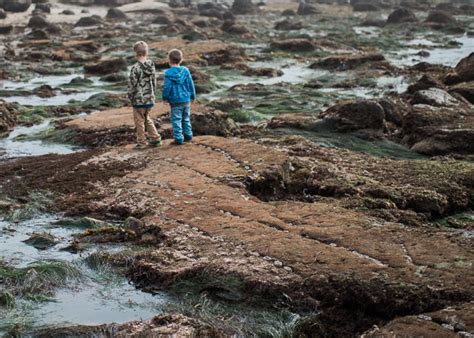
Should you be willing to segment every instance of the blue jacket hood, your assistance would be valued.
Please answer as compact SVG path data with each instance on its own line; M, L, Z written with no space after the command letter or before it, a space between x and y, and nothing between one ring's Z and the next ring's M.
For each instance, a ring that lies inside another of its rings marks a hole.
M179 84L183 84L186 80L189 73L188 69L185 67L178 66L180 67L172 67L165 72L165 76L170 80L175 83Z
M163 100L172 104L179 103L185 103L190 101L195 100L196 96L195 86L193 81L192 76L188 68L181 66L175 66L165 71L164 78L163 92L162 96Z

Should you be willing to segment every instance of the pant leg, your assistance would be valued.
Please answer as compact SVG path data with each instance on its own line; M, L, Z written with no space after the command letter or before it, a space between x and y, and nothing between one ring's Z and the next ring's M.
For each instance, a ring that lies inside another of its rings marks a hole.
M148 134L152 141L157 141L161 139L161 138L158 132L157 131L153 121L150 114L151 110L152 109L146 109L145 112L145 121L146 131Z
M183 143L184 140L182 126L182 119L183 107L181 106L173 106L175 107L171 107L171 118L173 133L174 140L178 143Z
M146 144L145 125L145 109L139 108L134 108L133 111L135 125L137 138L137 143L140 144Z
M183 129L184 139L188 141L192 139L193 137L192 127L190 117L190 105L186 105L183 110L182 119L182 125Z

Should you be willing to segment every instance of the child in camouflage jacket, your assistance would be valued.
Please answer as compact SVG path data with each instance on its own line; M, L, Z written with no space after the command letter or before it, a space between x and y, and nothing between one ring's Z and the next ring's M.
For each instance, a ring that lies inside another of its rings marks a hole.
M141 41L135 44L133 49L135 53L135 57L137 61L132 67L130 71L128 89L128 96L133 108L134 119L137 136L137 148L143 148L147 146L146 132L149 137L148 145L157 146L161 144L161 138L157 131L150 114L150 112L155 103L156 83L156 72L154 62L147 58L148 54L148 46L145 42Z

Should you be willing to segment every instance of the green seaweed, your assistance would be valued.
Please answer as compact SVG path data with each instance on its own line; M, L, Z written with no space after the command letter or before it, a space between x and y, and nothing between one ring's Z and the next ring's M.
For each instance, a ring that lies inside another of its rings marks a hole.
M18 222L26 220L31 218L40 214L48 211L52 205L54 201L54 194L50 192L46 191L32 191L28 196L25 203L20 207L7 214L5 220L12 222Z

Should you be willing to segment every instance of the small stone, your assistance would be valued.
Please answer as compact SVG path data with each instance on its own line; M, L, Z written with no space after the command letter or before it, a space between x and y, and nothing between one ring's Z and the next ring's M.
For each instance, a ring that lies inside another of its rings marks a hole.
M281 261L275 260L274 263L275 266L278 267L283 267L283 263Z
M419 319L427 321L431 321L432 319L431 317L423 314L421 314L417 316Z
M452 331L454 331L454 327L452 325L448 324L442 324L441 326L446 329Z
M289 272L292 272L292 268L288 266L285 266L284 269L285 270Z

